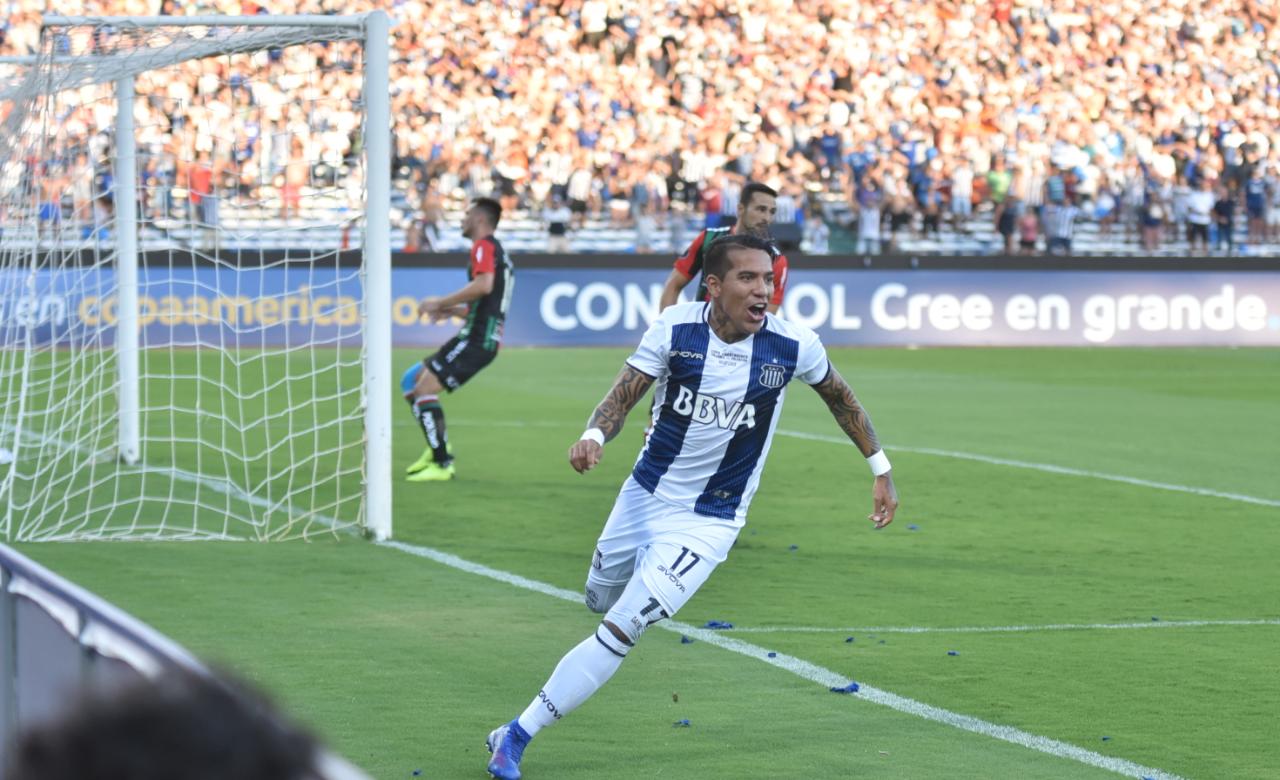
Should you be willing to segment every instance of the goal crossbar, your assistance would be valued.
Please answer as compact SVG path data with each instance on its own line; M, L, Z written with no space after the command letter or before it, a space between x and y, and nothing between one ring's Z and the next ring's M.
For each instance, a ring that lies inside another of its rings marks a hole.
M182 50L169 48L120 54L73 57L52 56L49 61L58 67L56 79L40 90L44 92L67 90L109 82L192 60L259 51L269 46L282 47L308 42L315 37L315 28L331 29L328 38L352 40L364 37L375 12L366 14L347 17L335 17L316 15L270 17L250 16L132 17L43 16L43 29L88 26L108 26L120 29L179 28L223 29L251 28L234 36L211 35L189 42ZM23 79L0 85L0 100L9 100L30 88ZM23 62L23 58L14 58L12 64L34 65L41 58L33 57Z

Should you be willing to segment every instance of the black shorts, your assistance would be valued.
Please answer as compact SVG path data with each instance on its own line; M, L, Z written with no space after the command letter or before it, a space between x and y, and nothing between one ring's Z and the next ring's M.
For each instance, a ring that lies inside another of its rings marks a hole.
M1208 224L1187 223L1187 232L1188 242L1193 242L1198 238L1207 244L1208 240Z
M460 387L491 362L497 355L497 351L489 351L460 339L456 336L445 344L433 355L424 360L424 365L437 377L444 388L450 392Z

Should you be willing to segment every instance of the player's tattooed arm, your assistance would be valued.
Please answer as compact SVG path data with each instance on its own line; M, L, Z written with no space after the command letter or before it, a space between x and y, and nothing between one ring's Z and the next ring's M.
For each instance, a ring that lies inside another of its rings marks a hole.
M839 425L861 451L864 457L869 457L881 449L877 436L868 414L858 401L849 385L832 365L827 377L814 388L823 399Z
M853 441L865 457L870 457L881 449L878 439L869 417L842 376L831 365L827 377L814 388L823 399L840 426ZM875 478L873 485L873 512L867 516L874 524L875 529L881 529L891 523L899 506L899 501L891 474L887 472Z
M603 452L602 443L588 435L593 433L590 429L599 429L605 441L613 439L622 429L626 416L645 394L655 379L628 365L624 366L604 400L596 407L588 423L588 432L570 448L569 459L571 466L580 474L587 472L599 463Z
M627 415L645 394L654 381L653 378L627 364L622 369L607 395L594 411L588 424L587 428L599 428L603 433L606 441L613 439L622 429Z

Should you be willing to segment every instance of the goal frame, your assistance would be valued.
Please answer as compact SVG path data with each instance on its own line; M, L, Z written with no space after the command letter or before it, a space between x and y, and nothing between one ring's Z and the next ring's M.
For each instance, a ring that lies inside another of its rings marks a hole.
M389 77L390 18L384 10L346 16L303 15L257 16L43 16L43 28L116 25L134 27L240 27L244 28L293 27L350 28L365 50L363 66L365 197L365 225L362 252L361 350L363 380L361 384L364 436L364 531L375 540L389 539L392 533L391 460L392 412L390 198L391 162L391 123ZM136 464L141 452L139 293L138 282L137 147L134 124L135 74L113 80L116 105L116 159L112 162L117 204L115 242L119 313L114 342L118 366L118 455L126 464Z

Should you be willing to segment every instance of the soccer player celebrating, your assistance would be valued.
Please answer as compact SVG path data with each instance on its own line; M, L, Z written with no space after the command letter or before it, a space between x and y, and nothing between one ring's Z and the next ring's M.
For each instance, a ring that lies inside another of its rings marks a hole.
M660 309L665 309L675 304L681 291L702 271L703 277L699 285L696 300L708 300L708 289L705 278L704 263L706 254L716 241L731 235L750 235L768 240L769 227L777 215L777 192L764 184L752 182L743 187L737 209L737 220L731 227L711 228L700 232L683 255L675 261L660 298ZM771 242L767 242L773 273L773 292L768 303L768 312L776 313L783 299L788 269L788 260Z
M442 390L455 391L493 360L497 355L513 282L513 267L500 243L493 235L501 217L501 206L490 198L477 198L465 214L462 234L473 241L468 269L469 284L448 295L423 299L419 307L419 314L436 322L455 316L466 318L458 334L442 346L434 355L410 367L402 377L402 391L426 437L427 446L421 457L407 468L408 481L417 482L449 480L455 476L455 470L447 436L444 413L438 397Z
M827 404L837 422L866 458L874 475L870 520L878 530L892 522L899 503L887 460L866 412L829 360L815 332L766 313L774 282L769 245L759 237L736 235L717 240L707 253L704 274L711 300L670 306L653 322L569 453L570 465L581 474L600 463L604 443L617 437L628 413L652 384L657 398L652 431L599 537L587 577L585 603L604 618L594 633L567 653L523 714L488 735L489 773L503 780L517 780L523 752L532 737L579 706L612 676L648 626L675 615L726 557L746 519L781 412L786 384L796 378L813 387Z

